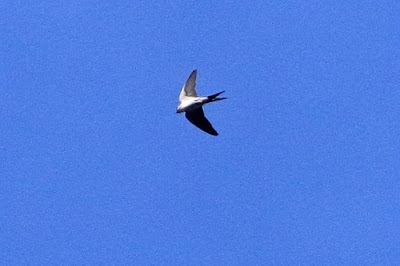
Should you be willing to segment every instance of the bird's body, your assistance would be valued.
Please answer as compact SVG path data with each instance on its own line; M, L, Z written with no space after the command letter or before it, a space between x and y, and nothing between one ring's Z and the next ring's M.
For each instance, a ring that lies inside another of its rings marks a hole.
M195 89L196 83L197 70L194 70L191 74L183 87L179 96L180 103L177 108L177 113L185 112L186 118L193 124L202 130L212 135L217 136L218 134L212 126L210 122L205 118L202 106L207 103L220 100L227 99L224 97L217 97L224 91L205 97L199 97Z
M187 97L184 101L180 103L177 109L178 114L179 113L197 109L198 108L199 108L206 102L207 98L205 97Z

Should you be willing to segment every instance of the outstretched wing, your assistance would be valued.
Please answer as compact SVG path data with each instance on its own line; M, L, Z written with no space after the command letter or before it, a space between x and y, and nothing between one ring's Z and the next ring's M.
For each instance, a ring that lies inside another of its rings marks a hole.
M206 132L212 135L217 136L218 134L212 126L210 122L207 120L205 116L202 108L201 107L197 109L192 111L187 111L185 114L186 118L193 124L197 127Z
M196 83L197 71L195 68L184 85L179 96L179 100L181 101L186 97L197 97L197 93L195 89Z

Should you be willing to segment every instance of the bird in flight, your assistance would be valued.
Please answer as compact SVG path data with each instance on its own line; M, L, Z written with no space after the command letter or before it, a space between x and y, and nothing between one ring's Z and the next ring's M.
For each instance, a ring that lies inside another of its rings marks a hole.
M206 132L212 135L217 136L218 134L211 124L207 119L204 114L202 107L204 104L225 99L228 99L224 97L218 97L223 91L206 97L202 97L198 96L195 89L196 83L197 70L195 68L184 85L179 96L180 103L177 108L177 113L185 112L185 115L188 120L197 127Z

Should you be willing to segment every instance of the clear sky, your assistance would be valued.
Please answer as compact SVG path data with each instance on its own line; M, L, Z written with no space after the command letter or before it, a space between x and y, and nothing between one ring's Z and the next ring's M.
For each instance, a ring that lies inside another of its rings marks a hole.
M274 264L400 264L400 5L398 1L48 1L18 1L2 0L0 8L0 263L60 264ZM175 114L180 89L194 68L198 69L197 90L200 95L209 95L224 90L229 99L204 106L205 113L220 135L216 137L206 134L189 123L182 114Z

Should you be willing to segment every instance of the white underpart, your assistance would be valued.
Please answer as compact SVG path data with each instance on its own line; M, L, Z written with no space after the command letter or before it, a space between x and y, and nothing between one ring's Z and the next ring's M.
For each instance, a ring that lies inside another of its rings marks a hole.
M178 107L179 110L184 111L188 111L201 107L208 98L206 97L185 97L181 102Z

